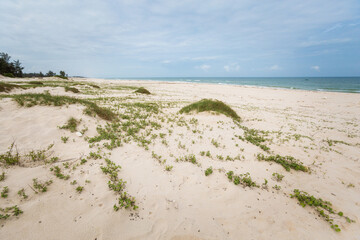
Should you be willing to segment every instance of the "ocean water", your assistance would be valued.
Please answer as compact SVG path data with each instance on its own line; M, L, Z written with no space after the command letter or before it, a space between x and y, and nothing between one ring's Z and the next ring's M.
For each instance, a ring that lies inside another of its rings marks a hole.
M275 88L298 89L304 90L321 91L341 92L360 93L360 77L160 77L156 78L152 77L153 78L107 78L110 79L117 79L150 80L174 82L187 82L202 83L223 84L236 85L255 86Z

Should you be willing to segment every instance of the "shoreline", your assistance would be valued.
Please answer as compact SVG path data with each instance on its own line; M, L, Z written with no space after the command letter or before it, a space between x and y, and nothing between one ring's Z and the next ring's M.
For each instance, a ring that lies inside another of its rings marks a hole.
M149 80L135 79L117 79L97 78L70 78L79 81L95 81L93 82L99 81L104 83L107 82L117 83L120 82L124 82L127 84L133 83L140 84L186 84L196 84L214 86L224 86L244 88L257 89L271 89L275 90L294 91L306 92L323 93L331 93L348 94L352 94L359 95L360 92L353 92L335 91L331 91L323 90L325 91L316 90L300 89L280 87L271 87L265 86L249 85L227 84L217 83L195 82L172 81Z
M254 87L267 88L280 89L303 90L308 91L331 92L354 93L360 93L360 88L355 90L355 89L351 90L345 89L325 89L320 87L315 89L307 89L299 87L281 86L268 86L264 85L248 84L244 84L225 82L218 82L214 83L210 82L201 82L201 80L194 80L188 81L184 80L184 81L179 80L171 81L165 79L172 79L163 77L164 80L159 80L162 78L138 78L140 79L134 78L104 78L102 79L110 80L123 81L121 80L132 81L154 81L172 83L170 82L186 83L190 83L213 84L225 85L238 86L245 86ZM265 79L288 79L285 77L279 78L273 77L269 78L262 78ZM359 78L360 79L360 77L343 77L350 79L355 78ZM295 77L291 79L304 79L302 78ZM333 79L339 78L341 77L333 77ZM255 76L253 79L261 79L259 78L255 78ZM319 77L317 78L321 79L324 77ZM236 77L232 78L229 79L236 79ZM220 79L226 79L226 77L222 78ZM311 77L315 79L318 77ZM252 78L243 78L246 79L250 79ZM359 81L359 87L360 85L360 80ZM207 78L210 79L212 78Z

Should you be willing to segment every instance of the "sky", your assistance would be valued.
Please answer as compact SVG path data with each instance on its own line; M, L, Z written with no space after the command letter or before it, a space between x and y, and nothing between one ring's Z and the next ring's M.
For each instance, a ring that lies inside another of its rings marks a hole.
M313 76L360 76L360 0L209 0L205 1L187 0L56 0L0 0L0 52L7 52L13 59L19 59L25 68L24 72L41 72L65 70L69 75L93 77L280 77Z

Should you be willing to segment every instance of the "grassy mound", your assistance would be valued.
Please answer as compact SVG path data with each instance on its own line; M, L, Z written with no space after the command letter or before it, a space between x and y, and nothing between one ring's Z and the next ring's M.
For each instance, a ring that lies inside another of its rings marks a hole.
M54 76L59 78L68 80L68 77L59 75Z
M147 95L151 94L148 90L142 87L141 87L134 92L136 93L145 94L149 94Z
M30 81L29 84L40 85L44 85L43 82L37 81Z
M7 83L3 82L0 82L0 92L8 92L15 88L22 88L24 87L14 84Z
M53 96L49 94L21 94L17 95L4 95L0 97L9 97L14 99L20 106L31 107L36 105L55 106L61 106L71 104L81 104L86 106L85 113L89 115L96 115L105 120L112 121L117 119L117 115L110 110L106 108L100 107L95 103L84 99L80 99L72 97L64 96Z
M186 106L182 108L179 112L180 113L188 113L192 111L202 112L207 111L212 111L220 113L232 118L235 120L241 120L237 113L227 105L219 100L203 99L199 101Z
M65 86L64 88L66 92L70 91L74 93L79 93L80 92L77 88L73 87L71 87Z
M94 84L87 84L90 86L94 88L100 89L100 87L98 85Z

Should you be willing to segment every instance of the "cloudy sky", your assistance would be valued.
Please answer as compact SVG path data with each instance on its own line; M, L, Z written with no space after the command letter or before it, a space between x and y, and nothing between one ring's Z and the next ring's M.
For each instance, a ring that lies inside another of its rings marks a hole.
M57 0L0 0L0 52L5 52L22 62L26 72L53 71L65 70L70 75L80 75L92 77L154 77L177 76L237 76L242 77L255 76L360 76L360 0L209 0L205 1L185 0Z

